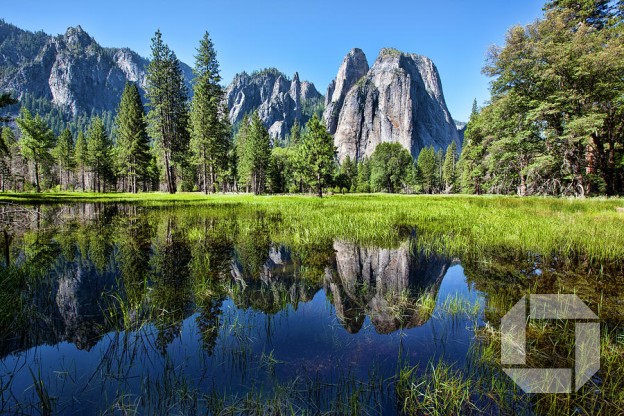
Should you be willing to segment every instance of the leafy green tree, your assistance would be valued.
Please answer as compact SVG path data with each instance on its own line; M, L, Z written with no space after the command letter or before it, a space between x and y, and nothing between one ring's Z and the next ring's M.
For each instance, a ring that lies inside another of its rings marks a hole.
M190 144L195 163L200 169L202 180L203 193L216 192L215 186L217 174L225 169L230 142L229 138L230 128L227 118L227 112L223 105L224 92L220 84L219 66L213 43L206 31L197 51L194 71L195 77L193 89L194 93L190 111L191 129L191 140Z
M112 182L112 143L107 133L102 119L96 116L92 120L87 133L87 144L88 164L91 169L93 177L92 184L93 191L99 192L106 189L107 182Z
M268 176L270 172L271 148L271 144L269 134L267 130L264 126L257 112L254 112L250 120L245 118L237 136L238 169L239 181L242 186L256 194L264 193L266 186Z
M70 177L70 172L75 168L74 143L70 129L65 129L58 138L56 146L53 150L53 155L56 160L59 167L59 172L62 186L63 178L63 174L65 174L65 190L69 189Z
M23 107L16 122L21 131L20 148L23 155L27 160L33 162L35 171L36 192L41 192L40 181L40 166L51 161L50 150L55 146L55 137L52 131L47 125L42 118L38 115L33 118L30 112Z
M545 17L526 27L515 26L507 34L505 47L491 49L484 72L493 78L491 104L482 110L476 132L481 133L472 137L476 142L487 159L481 165L484 169L483 175L490 192L517 192L521 194L558 194L583 196L590 192L620 193L624 190L623 173L617 162L624 147L624 113L620 102L624 92L624 50L621 45L623 27L622 17L609 1L578 1L561 0L549 2L545 8ZM469 159L476 160L479 152Z
M294 161L296 149L292 147L274 147L272 150L271 165L269 181L269 188L272 193L283 193L297 189L296 183L294 181L295 176L294 171Z
M76 142L74 158L76 164L76 168L80 174L81 180L81 187L82 191L86 191L86 171L89 166L89 157L87 141L85 136L83 132L79 132Z
M391 193L397 192L406 186L409 173L413 160L408 150L403 147L400 143L381 143L375 149L370 159L371 169L370 180L372 191L385 191Z
M421 150L417 159L417 165L419 173L419 181L422 188L423 192L430 194L435 191L437 170L436 152L432 146L426 147Z
M163 160L168 193L176 193L176 166L182 163L187 155L189 140L189 119L187 101L187 92L179 61L176 56L162 40L162 33L157 30L151 44L152 58L148 67L147 76L146 94L149 102L148 129Z
M323 189L331 179L336 166L335 160L337 151L334 145L333 137L328 133L326 127L315 113L306 125L307 132L302 138L301 144L298 149L302 172L305 182L311 187L316 189L316 193L318 197L322 197Z
M114 148L114 159L117 174L124 178L124 186L127 178L127 186L133 193L137 193L137 177L146 178L147 168L151 158L150 147L144 108L141 99L138 88L135 83L127 82L123 91L115 120L115 132L116 142Z

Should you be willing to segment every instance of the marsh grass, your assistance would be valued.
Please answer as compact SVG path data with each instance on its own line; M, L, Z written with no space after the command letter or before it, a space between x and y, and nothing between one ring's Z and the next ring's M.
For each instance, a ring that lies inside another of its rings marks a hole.
M242 215L262 212L280 220L280 227L271 231L272 240L296 246L341 239L356 243L389 247L397 245L406 235L416 231L416 246L425 252L484 259L490 256L528 256L532 253L539 255L542 260L583 262L596 265L604 263L621 267L624 262L624 217L615 210L622 202L618 199L567 199L476 196L337 195L321 199L303 196L202 195L197 193L163 194L126 194L53 193L47 194L1 194L0 200L34 204L63 204L75 202L111 202L137 204L153 207L196 206L207 212L224 210Z
M464 414L476 410L476 406L473 400L473 394L470 381L467 380L462 371L443 361L430 362L426 370L420 374L417 367L405 367L400 369L396 386L396 392L399 399L400 408L403 413L410 415L422 414L427 415L441 415Z

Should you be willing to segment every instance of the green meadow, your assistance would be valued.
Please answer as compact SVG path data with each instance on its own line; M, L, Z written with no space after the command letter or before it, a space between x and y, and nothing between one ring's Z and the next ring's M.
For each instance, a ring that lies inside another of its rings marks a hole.
M238 211L261 211L281 217L280 230L271 230L285 243L303 244L338 238L361 244L391 245L408 233L415 233L420 248L453 256L469 257L534 255L543 260L569 261L591 265L620 266L624 260L624 200L604 198L590 199L574 199L539 197L526 198L503 196L448 196L368 194L356 195L334 195L323 198L304 196L205 195L198 193L167 194L163 193L130 194L120 193L46 193L40 194L9 193L0 195L0 201L31 205L101 202L129 203L150 206L190 205L213 211L225 208Z

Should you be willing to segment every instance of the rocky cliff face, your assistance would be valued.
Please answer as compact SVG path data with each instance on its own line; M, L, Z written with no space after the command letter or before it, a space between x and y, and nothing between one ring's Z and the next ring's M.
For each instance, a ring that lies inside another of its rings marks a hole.
M461 147L460 136L445 103L440 79L436 67L429 58L414 54L406 54L393 49L383 49L372 67L360 78L353 80L366 69L364 54L358 50L351 51L347 56L328 92L332 93L332 100L328 103L324 116L330 132L334 133L335 144L338 149L338 155L341 160L348 156L358 160L371 155L378 144L385 142L400 142L415 158L422 148L433 145L436 149L445 149L453 140Z
M244 72L235 76L234 81L226 88L226 98L229 111L230 122L234 125L241 122L245 115L257 110L272 138L284 139L297 119L303 127L321 102L322 96L316 89L313 84L306 81L301 82L297 72L291 80L283 74L275 69L267 69L250 75Z
M337 126L340 111L342 107L347 94L355 84L367 74L369 70L369 66L365 55L361 49L355 48L349 52L343 61L339 69L336 79L331 82L328 88L325 100L325 108L324 117L328 130L331 134L335 134Z
M84 112L114 111L118 104L126 81L137 82L142 92L144 88L148 61L129 49L103 48L87 33L81 27L69 28L64 35L50 36L42 32L32 33L0 21L0 91L14 91L19 97L25 93L33 94L37 98L47 99L65 111L74 115ZM182 63L182 69L187 80L192 79L192 70Z

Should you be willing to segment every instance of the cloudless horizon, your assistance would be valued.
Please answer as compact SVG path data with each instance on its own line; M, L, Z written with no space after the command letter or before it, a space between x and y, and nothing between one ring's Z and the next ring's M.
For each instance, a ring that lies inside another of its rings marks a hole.
M38 0L23 0L3 7L1 16L6 22L31 31L41 30L52 35L62 34L70 27L79 25L104 47L128 47L149 59L151 39L156 29L160 29L164 40L176 53L180 60L193 67L197 45L205 30L209 32L217 51L224 85L228 85L236 73L274 67L291 77L297 71L301 79L313 82L320 93L325 94L328 85L335 76L344 57L351 49L357 47L363 50L371 65L382 47L392 47L408 53L416 53L430 57L439 71L448 108L455 119L467 122L474 98L481 105L489 99L489 79L481 73L489 46L503 44L507 30L515 24L529 24L542 15L543 0L530 0L521 2L442 0L431 2L422 0L381 2L348 0L340 1L315 0L304 4L276 0L269 2L225 1L155 0L150 2L113 0L106 2L59 0L53 2Z

